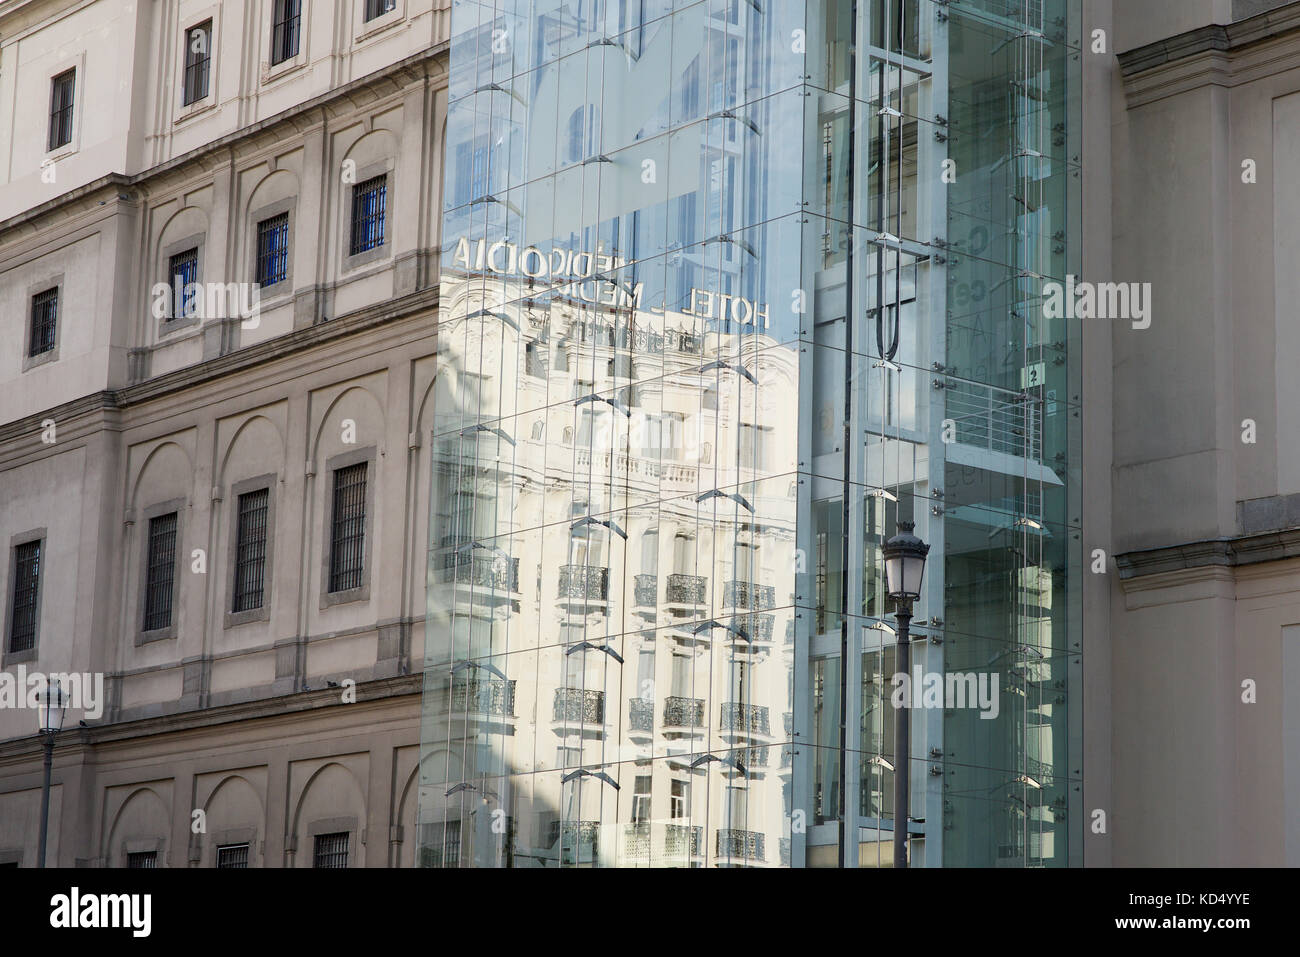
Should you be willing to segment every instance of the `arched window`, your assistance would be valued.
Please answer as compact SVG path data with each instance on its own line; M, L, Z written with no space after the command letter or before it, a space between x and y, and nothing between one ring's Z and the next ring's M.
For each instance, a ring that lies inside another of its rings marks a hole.
M564 162L569 163L577 163L595 154L599 148L600 138L600 118L598 109L592 104L574 110L569 117Z

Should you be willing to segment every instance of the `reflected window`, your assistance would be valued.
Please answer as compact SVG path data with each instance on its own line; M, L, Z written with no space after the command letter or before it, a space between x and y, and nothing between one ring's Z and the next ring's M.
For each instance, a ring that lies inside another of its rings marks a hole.
M631 822L636 823L649 822L651 815L651 785L652 779L650 775L637 775L634 787Z
M688 818L690 814L690 782L685 780L674 779L671 783L670 790L670 800L669 809L671 818L676 819Z

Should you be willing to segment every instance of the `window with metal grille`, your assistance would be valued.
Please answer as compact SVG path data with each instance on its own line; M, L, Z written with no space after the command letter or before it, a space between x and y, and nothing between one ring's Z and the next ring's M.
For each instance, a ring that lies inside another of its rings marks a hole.
M288 233L288 213L283 213L258 223L258 236L257 275L260 286L265 287L287 279Z
M129 853L127 863L128 868L137 869L157 869L157 851L150 851L148 852L141 852Z
M271 64L278 64L296 56L299 50L301 22L301 0L275 0L274 7L271 52Z
M39 540L18 545L14 550L14 563L15 569L9 651L14 652L28 651L34 647L37 627L39 584L41 568L41 544Z
M212 29L212 21L209 20L187 31L183 91L183 105L188 105L204 98L208 95L209 89Z
M196 247L169 257L169 273L173 294L171 319L188 318L195 314L196 306L195 300L197 290L192 288L198 281L198 251Z
M32 300L29 357L34 357L53 350L55 345L57 317L58 313L58 288L53 288L35 295Z
M177 527L177 513L173 512L150 520L149 526L144 619L143 630L148 631L169 627L172 622L172 614L175 567Z
M237 504L238 516L234 589L232 612L240 612L261 608L264 601L269 498L269 488L239 495Z
M345 832L336 833L316 835L314 841L314 853L313 868L347 868L348 854L349 834Z
M381 246L385 241L387 178L385 174L355 185L353 193L350 253L354 255Z
M396 0L366 0L364 15L364 21L370 21L396 9Z
M52 78L48 143L47 150L53 150L70 143L72 138L75 83L75 68Z
M247 869L249 857L249 843L226 845L217 848L216 868L241 869Z
M330 579L330 593L361 587L364 555L367 463L363 463L335 470L334 477L331 530Z

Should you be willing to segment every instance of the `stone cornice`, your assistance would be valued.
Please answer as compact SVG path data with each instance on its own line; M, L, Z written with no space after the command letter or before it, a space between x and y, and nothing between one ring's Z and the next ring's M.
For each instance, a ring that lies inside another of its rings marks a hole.
M1300 528L1244 536L1206 540L1115 555L1115 559L1122 582L1154 575L1218 566L1239 567L1300 557Z
M60 736L59 749L79 746L81 750L124 741L133 741L150 736L202 730L236 722L283 717L335 707L355 708L392 699L418 695L422 691L423 673L417 673L361 683L356 686L356 704L341 704L338 688L325 688L163 716L82 728L66 728ZM40 752L41 743L35 733L29 736L0 742L0 764L29 758Z
M450 48L450 41L442 41L384 68L318 95L272 116L208 142L197 148L134 175L110 173L78 188L69 191L0 222L0 234L40 218L71 203L86 201L108 188L143 187L191 164L213 164L212 154L245 142L275 141L286 126L310 128L321 123L325 114L344 102L355 103L373 102L391 94L403 84L446 74L445 64L436 63Z
M299 329L204 362L176 370L121 389L100 391L0 426L0 449L27 438L34 452L40 449L40 423L47 418L54 419L64 431L61 446L76 433L69 426L92 415L99 422L100 414L124 410L132 406L196 387L310 348L316 347L399 320L409 315L438 309L439 287L432 287L401 298L373 304L342 317ZM429 336L435 335L436 326L430 321Z
M1125 80L1148 71L1174 66L1205 54L1234 54L1254 44L1277 38L1300 30L1300 1L1230 24L1210 24L1121 53L1117 57Z

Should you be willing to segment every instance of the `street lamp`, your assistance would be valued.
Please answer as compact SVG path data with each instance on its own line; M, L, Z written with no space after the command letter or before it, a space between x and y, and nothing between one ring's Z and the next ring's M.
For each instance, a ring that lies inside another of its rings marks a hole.
M899 533L883 544L882 551L885 567L888 596L896 602L895 616L898 623L896 650L896 670L910 681L910 625L914 602L920 595L926 560L930 546L913 535L914 523L898 522ZM909 799L909 765L910 747L909 710L911 703L905 696L903 707L897 711L895 727L894 825L894 867L907 868L907 838Z
M47 840L49 802L54 743L58 733L61 729L68 699L59 683L51 683L47 680L44 690L38 694L38 729L43 739L44 757L44 772L41 807L41 818L37 867L45 868Z

